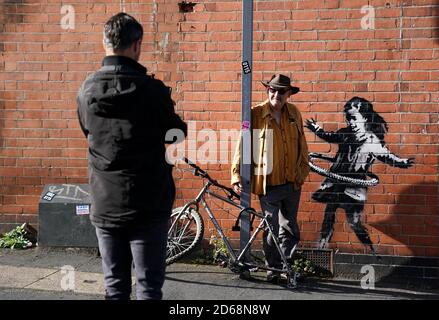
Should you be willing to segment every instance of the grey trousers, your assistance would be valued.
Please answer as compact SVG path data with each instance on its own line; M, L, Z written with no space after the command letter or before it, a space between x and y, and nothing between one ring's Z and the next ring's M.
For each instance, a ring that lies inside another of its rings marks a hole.
M279 238L280 248L287 258L291 257L293 248L300 241L300 231L297 222L297 215L300 199L301 189L295 191L293 185L288 183L283 185L275 186L267 186L266 195L261 195L259 198L262 210L268 215L275 235ZM282 264L280 255L277 250L272 238L268 236L268 232L265 230L263 237L263 248L267 267L278 268L282 268Z
M96 227L96 231L103 268L105 289L106 293L105 298L111 300L129 300L131 292L131 271L133 262L136 279L136 288L137 300L160 300L162 297L162 287L164 283L165 273L165 267L168 220L164 220L144 225L120 228L102 228Z

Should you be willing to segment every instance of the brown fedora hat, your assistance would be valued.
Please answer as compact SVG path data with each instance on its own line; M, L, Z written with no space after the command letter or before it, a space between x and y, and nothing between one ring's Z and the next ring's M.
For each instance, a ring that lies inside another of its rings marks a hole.
M261 81L262 84L267 87L271 87L275 89L284 89L288 88L292 90L292 94L296 94L300 91L300 87L291 86L291 82L290 78L284 75L280 74L276 74L271 77L270 81Z

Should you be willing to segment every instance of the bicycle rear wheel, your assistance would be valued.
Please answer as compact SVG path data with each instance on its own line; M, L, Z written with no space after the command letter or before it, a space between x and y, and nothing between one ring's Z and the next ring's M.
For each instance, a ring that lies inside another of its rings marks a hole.
M170 218L168 234L166 264L169 265L180 259L192 251L202 240L204 231L204 226L203 221L198 211L190 207L185 210L185 212L181 213L183 207L180 207L173 210Z

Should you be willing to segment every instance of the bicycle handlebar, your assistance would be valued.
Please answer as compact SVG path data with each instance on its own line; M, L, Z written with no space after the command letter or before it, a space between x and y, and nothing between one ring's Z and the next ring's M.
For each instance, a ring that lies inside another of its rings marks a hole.
M215 180L209 176L209 174L194 163L192 161L185 157L183 157L182 160L194 169L194 170L193 174L196 176L200 176L207 179L213 185L222 189L223 189L229 193L229 198L232 197L236 197L234 198L240 199L240 195L237 194L233 189L226 186L222 185Z
M201 176L208 179L210 182L215 183L217 182L211 178L206 171L205 171L198 166L187 158L185 156L183 159L184 163L185 162L193 168L195 169L194 171L194 175L197 176Z

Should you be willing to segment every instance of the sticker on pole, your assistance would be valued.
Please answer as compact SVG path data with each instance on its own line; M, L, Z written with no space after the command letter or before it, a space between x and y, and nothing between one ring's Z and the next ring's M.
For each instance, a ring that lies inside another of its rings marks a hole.
M77 205L76 208L76 214L79 215L88 215L90 212L90 206L88 205Z
M249 130L250 128L250 121L243 121L242 124L242 130L245 131Z
M244 74L248 74L251 73L251 69L250 65L248 61L243 61L242 64L242 66Z

